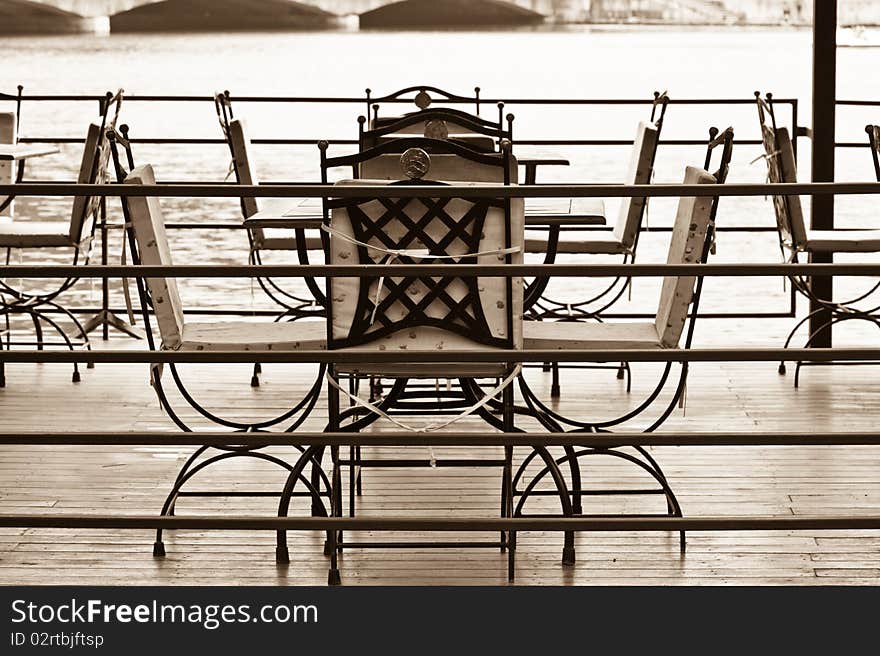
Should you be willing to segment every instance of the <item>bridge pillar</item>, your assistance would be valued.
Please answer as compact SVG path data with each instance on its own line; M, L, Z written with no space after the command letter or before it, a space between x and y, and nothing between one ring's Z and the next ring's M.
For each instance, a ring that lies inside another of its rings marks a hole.
M25 8L17 8L12 16L0 15L0 34L67 34L71 33L110 34L110 16L90 16L86 17L64 13L54 13L39 11L29 11Z

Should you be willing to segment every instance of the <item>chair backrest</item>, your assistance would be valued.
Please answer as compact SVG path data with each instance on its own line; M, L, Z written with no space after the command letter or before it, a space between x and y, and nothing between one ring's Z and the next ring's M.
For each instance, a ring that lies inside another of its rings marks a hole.
M524 224L523 199L405 198L370 198L366 191L363 198L327 199L327 230L330 234L329 264L428 263L448 267L448 275L428 277L334 278L328 280L328 348L335 349L354 347L382 350L432 351L461 348L522 349L522 279L458 276L454 270L458 264L522 263ZM337 185L365 184L380 186L395 184L382 181L343 181ZM481 183L457 182L451 184L476 187ZM419 180L407 180L402 184L420 184Z
M93 122L89 126L85 141L79 170L76 182L82 184L98 184L106 182L107 171L109 162L110 152L101 124ZM82 239L85 226L89 217L94 215L97 205L100 201L100 197L75 196L73 202L69 237L72 243L79 243Z
M763 140L768 169L768 178L771 183L797 183L797 169L795 153L788 129L784 127L778 127L775 132L765 128ZM798 248L807 241L806 226L800 197L796 195L783 196L774 194L773 201L781 241L789 247Z
M759 92L755 92L756 101L768 174L767 178L770 183L797 183L796 155L790 133L786 127L777 127L772 101L772 94L767 94L766 100L761 97ZM779 236L781 245L790 250L796 250L806 242L806 225L799 195L783 196L774 194L773 202Z
M243 119L234 119L229 122L228 140L232 157L232 164L237 184L245 185L259 185L259 178L254 161L251 157L251 144L247 131L247 126ZM259 198L242 196L241 203L243 218L248 218L259 212L261 204ZM251 234L255 241L260 242L264 236L262 228L252 228Z
M173 264L165 227L164 219L158 198L152 197L126 196L124 200L137 246L137 260L139 264L168 266ZM181 345L183 336L184 314L176 279L172 278L147 278L147 284L164 348L175 349ZM152 166L147 164L138 167L131 171L125 180L125 184L144 185L155 185L155 178ZM146 299L142 298L142 303L146 303Z
M245 185L259 185L259 177L254 162L250 156L251 144L247 131L246 124L243 119L233 119L229 125L229 133L230 145L233 156L233 166L238 184ZM245 218L249 217L258 212L260 208L260 203L258 197L243 197L242 201L245 214Z
M363 130L367 121L363 116L359 118L359 142L361 150L374 147L393 135L415 135L442 139L459 137L467 140L471 147L486 151L494 150L494 145L504 139L512 141L513 114L508 114L506 129L501 121L495 122L455 109L439 108L437 109L426 109L389 120L384 120L378 125L375 120L370 130Z
M866 130L868 136L876 178L879 183L880 181L880 125L867 125Z
M5 144L15 144L17 141L17 127L16 112L0 112L0 143ZM6 161L0 161L0 184L11 184L14 179L14 167L12 162ZM13 204L11 199L0 198L0 216L12 216Z
M637 131L632 150L631 157L624 184L649 184L651 181L657 149L660 131L657 125L640 122ZM613 230L613 235L628 248L633 248L636 242L644 213L646 199L642 197L627 197L622 200L618 217Z
M431 177L441 180L461 180L473 182L504 184L505 176L503 168L494 164L490 165L482 164L454 154L433 154L431 158ZM400 154L382 154L362 162L359 167L358 178L373 180L387 180L392 181L401 179L403 175L401 168ZM511 157L507 178L512 185L518 182L518 165L515 158Z
M707 253L707 239L709 235L713 202L713 197L682 197L679 202L671 238L667 260L667 264L685 264L702 262ZM661 292L659 306L655 321L658 334L663 347L674 348L678 346L688 314L688 310L694 298L697 277L692 276L664 277ZM684 184L716 184L715 178L705 170L687 166L684 178Z
M451 101L461 103L474 103L475 114L479 116L481 107L480 87L474 87L474 96L462 96L430 85L421 85L404 88L380 97L373 97L371 89L366 89L366 108L368 117L372 109L371 128L381 127L382 122L393 121L400 117L379 117L380 104L384 102L400 102L404 97L412 95L412 101L420 111L426 109L434 102L435 97L447 102Z
M418 149L428 154L431 178L439 180L458 180L504 184L516 183L517 163L511 152L512 147L509 141L502 141L502 153L488 153L474 150L455 142L414 136L397 139L393 142L386 142L353 154L328 158L326 154L329 146L327 141L318 142L322 183L327 183L329 179L328 173L331 169L343 167L349 169L351 178L395 181L407 176L401 169L402 152L409 149Z

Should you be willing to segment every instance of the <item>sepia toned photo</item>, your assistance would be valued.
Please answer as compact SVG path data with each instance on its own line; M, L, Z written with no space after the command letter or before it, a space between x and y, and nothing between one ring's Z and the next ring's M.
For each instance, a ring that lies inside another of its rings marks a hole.
M44 586L112 586L122 596L148 586L195 589L208 603L212 587L488 587L869 586L880 585L880 221L880 1L854 0L0 0L0 585L38 595ZM254 611L164 617L162 604L130 607L135 622L208 624L317 622L322 605L289 594L266 618ZM69 627L41 646L125 652L90 622L127 622L118 612L83 602L84 627ZM64 619L11 605L10 645L33 648L34 626Z

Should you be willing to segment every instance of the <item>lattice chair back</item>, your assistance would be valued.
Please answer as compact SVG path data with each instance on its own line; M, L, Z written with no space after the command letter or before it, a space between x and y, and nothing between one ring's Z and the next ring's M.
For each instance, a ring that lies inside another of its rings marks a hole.
M880 125L866 125L866 131L868 135L874 168L877 181L880 182Z
M681 197L673 228L667 260L667 264L686 264L703 262L708 253L707 246L710 235L713 197ZM656 317L656 326L662 345L668 348L676 348L679 344L691 304L695 299L695 287L698 280L695 276L664 277L661 291L659 308ZM693 167L687 167L683 184L716 184L716 179L705 170Z
M157 197L127 196L124 200L137 247L137 264L169 266L173 263L162 211ZM160 333L163 348L172 350L181 347L183 334L184 314L176 279L172 277L147 278L147 285ZM147 164L138 167L131 171L125 180L125 184L142 185L155 185L155 178L152 166ZM145 304L147 300L142 297L141 302Z
M789 130L784 127L777 127L772 105L772 95L766 101L756 93L759 118L768 173L768 182L773 183L797 183L797 169L795 152ZM788 250L797 251L806 241L806 226L801 201L798 195L783 196L774 194L773 201L775 214L781 245Z
M522 262L524 219L522 199L482 198L370 198L367 191L365 197L328 199L329 222L324 228L330 233L330 264L435 264L448 268L449 273L441 276L408 276L377 278L333 278L328 281L329 314L328 347L335 350L362 349L381 351L430 352L445 350L504 349L515 351L522 348L522 279L512 278L461 276L454 271L459 264L498 264ZM350 369L363 373L414 377L499 376L510 369L506 364L483 363L350 365ZM337 185L368 184L383 186L396 183L343 181ZM454 185L479 186L455 181ZM408 180L404 184L419 184L417 180Z
M655 124L640 122L638 127L624 184L647 184L651 182L659 138L660 128ZM647 198L641 197L627 197L622 200L618 217L613 230L614 236L628 248L632 249L635 245L641 225Z

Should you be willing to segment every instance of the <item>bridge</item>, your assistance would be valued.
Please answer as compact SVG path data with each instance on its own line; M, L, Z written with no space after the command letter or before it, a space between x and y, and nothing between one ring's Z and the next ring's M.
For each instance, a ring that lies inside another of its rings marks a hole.
M632 20L648 22L722 24L792 20L802 22L810 17L803 13L812 4L806 0L626 0L0 0L0 33L59 32L261 30L324 28L356 23L365 28L417 26L494 25L525 24L547 20L555 22L615 22ZM866 6L876 4L868 0L839 0L842 20L849 14L864 14ZM880 21L880 9L874 8L870 22Z
M540 22L561 12L574 10L590 0L0 0L0 33L92 32L237 29L241 30L318 28L337 26L357 16L362 27L522 24Z

